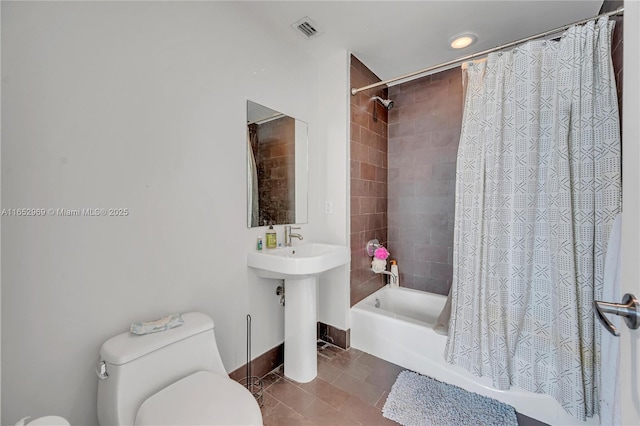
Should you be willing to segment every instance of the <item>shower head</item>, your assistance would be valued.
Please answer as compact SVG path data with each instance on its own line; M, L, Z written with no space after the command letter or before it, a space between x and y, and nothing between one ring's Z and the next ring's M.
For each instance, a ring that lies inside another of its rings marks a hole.
M372 98L377 101L384 106L387 110L391 110L393 108L394 104L395 103L391 100L387 99L386 100L381 98L377 96L376 96Z

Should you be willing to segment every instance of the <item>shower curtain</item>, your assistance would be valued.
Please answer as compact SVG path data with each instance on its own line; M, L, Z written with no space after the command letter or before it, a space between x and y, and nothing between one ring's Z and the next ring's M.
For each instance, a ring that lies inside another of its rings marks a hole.
M532 41L510 52L492 53L486 62L473 64L466 71L465 109L457 163L452 304L445 358L477 375L492 377L494 387L507 390L512 384L533 392L552 395L571 414L580 420L598 413L598 367L600 327L594 323L592 301L602 293L603 261L609 231L621 205L620 138L616 90L609 46L613 23L605 18L568 29L559 41Z
M247 196L248 200L247 207L247 214L250 219L250 226L253 227L259 226L259 203L258 180L258 175L255 157L253 147L258 143L257 139L258 135L257 130L257 126L251 124L248 129L247 146L247 170L248 192Z

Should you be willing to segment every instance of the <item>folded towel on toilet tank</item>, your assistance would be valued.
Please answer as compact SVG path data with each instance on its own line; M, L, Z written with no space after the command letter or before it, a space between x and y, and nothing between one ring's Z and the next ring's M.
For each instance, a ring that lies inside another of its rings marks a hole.
M160 319L148 322L141 322L131 323L130 332L137 335L144 335L163 331L180 326L184 323L184 321L181 314L174 314L167 316Z

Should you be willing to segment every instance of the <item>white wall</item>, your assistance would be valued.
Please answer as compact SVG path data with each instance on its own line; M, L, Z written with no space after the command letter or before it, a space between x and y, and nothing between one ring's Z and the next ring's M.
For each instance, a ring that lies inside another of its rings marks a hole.
M0 384L2 383L2 355L1 333L2 317L2 300L1 296L2 292L1 290L2 286L2 276L1 278L2 263L0 259ZM0 420L2 417L2 386L0 386ZM1 190L2 184L2 178L0 172L0 201L2 192ZM0 23L2 19L2 9L0 6ZM0 103L0 118L2 115L1 101ZM0 150L0 165L2 161L1 149ZM0 70L2 69L1 60L1 54L0 54ZM2 89L0 84L0 100L1 98ZM0 258L2 260L1 249L1 243L0 246ZM0 121L0 135L2 126ZM1 135L0 137L0 147L1 145ZM1 48L0 49L0 53L1 53ZM1 208L1 201L0 206Z
M348 211L349 189L347 184L349 180L349 104L349 54L345 49L330 53L325 53L318 67L320 75L319 79L318 104L322 106L318 112L318 120L325 124L319 128L318 139L323 141L321 169L314 174L322 176L318 184L319 188L311 193L325 194L323 198L316 200L314 210L325 222L325 227L315 227L322 233L310 236L316 241L325 241L349 246L349 218ZM349 264L324 273L320 278L318 304L318 320L344 330L349 329L350 287L350 271Z
M640 1L625 1L624 60L623 70L628 70L624 77L623 100L623 203L622 246L622 293L631 293L640 296L640 265L638 261L640 257L640 228L637 223L640 212L640 170L637 166L640 162L640 125L638 119L640 115L640 79L635 72L640 66L640 30L638 24L640 20ZM640 414L640 330L630 330L624 324L621 328L620 345L620 387L621 393L622 425L637 425Z
M275 294L276 282L259 278L246 268L246 255L264 229L246 229L245 112L247 98L307 122L310 130L309 222L301 231L307 240L346 243L346 162L348 113L343 98L334 100L339 108L320 112L319 95L337 86L319 70L339 77L346 88L346 51L324 63L282 37L282 31L265 28L245 13L246 4L209 2L32 2L2 3L2 208L129 208L128 217L2 217L2 424L12 424L24 415L61 414L76 425L96 424L96 378L93 372L103 340L126 329L131 321L155 319L168 313L199 310L213 316L222 357L228 372L245 362L245 314L253 315L254 357L283 341L283 311ZM344 300L335 301L338 308L321 309L322 320L337 326L345 325L348 306L348 267L344 267L327 287ZM334 216L324 215L325 197L333 198ZM334 160L328 150L343 150ZM334 166L339 173L327 177Z

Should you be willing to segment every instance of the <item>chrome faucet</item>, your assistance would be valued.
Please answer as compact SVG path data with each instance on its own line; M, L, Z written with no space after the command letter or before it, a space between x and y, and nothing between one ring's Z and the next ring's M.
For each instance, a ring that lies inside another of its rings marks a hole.
M390 278L390 284L391 284L395 285L397 281L397 275L389 271L384 270L380 272L380 273L384 275L388 275ZM372 272L376 272L374 271L372 270Z
M291 246L292 244L291 238L298 238L299 240L303 240L303 236L301 234L297 233L292 233L291 230L294 229L302 229L299 227L293 227L290 225L285 225L284 237L285 243L284 241L285 246Z

